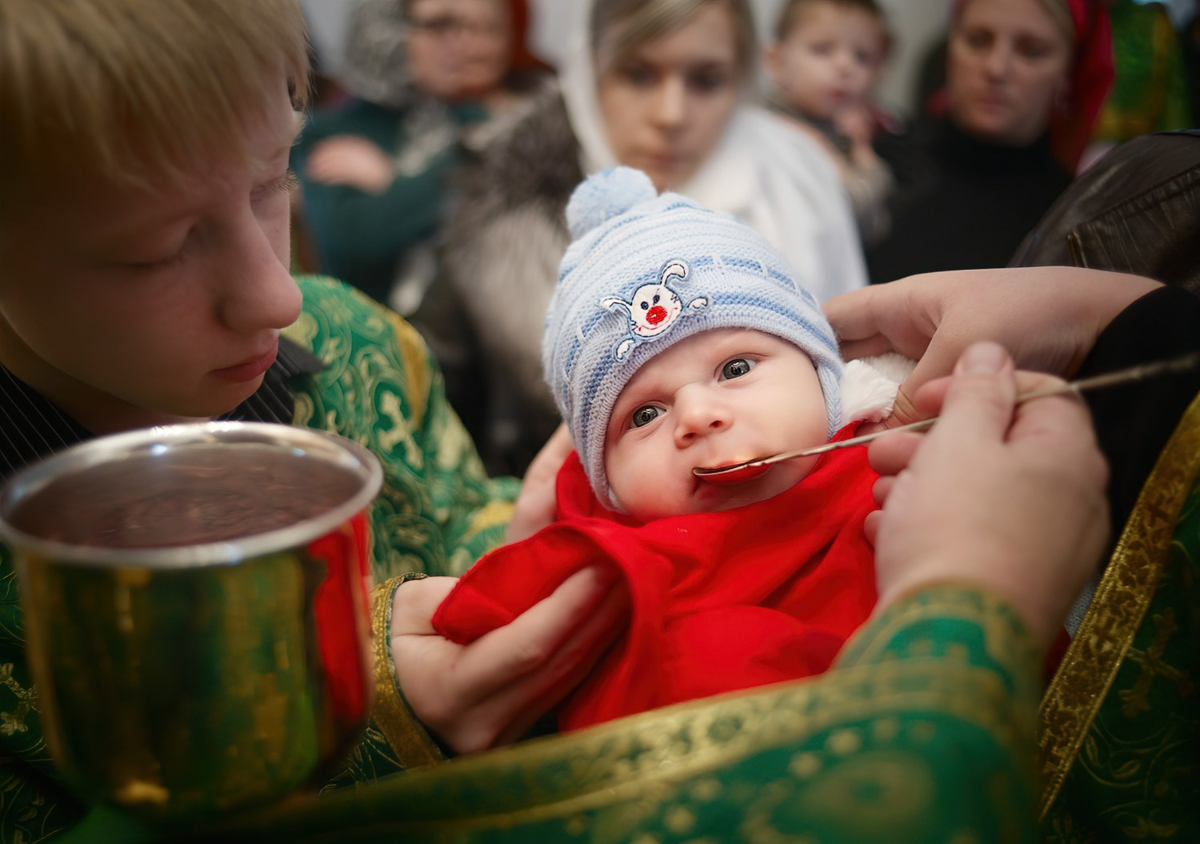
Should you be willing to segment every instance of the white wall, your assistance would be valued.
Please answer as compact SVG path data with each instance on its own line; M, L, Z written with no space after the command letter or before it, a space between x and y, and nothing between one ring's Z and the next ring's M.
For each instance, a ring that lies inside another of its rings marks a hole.
M341 62L349 14L354 5L353 0L300 0L309 26L310 37L317 51L322 73L328 76L336 76Z

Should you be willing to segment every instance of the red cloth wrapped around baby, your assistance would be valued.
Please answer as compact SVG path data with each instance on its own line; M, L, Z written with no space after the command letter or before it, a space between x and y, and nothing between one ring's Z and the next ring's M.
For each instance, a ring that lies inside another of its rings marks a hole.
M865 446L825 453L805 480L771 499L732 510L665 518L642 524L602 506L593 494L577 455L568 458L557 479L558 521L527 540L495 550L466 573L435 614L433 624L439 634L464 645L505 624L547 596L571 574L589 565L615 565L631 597L628 628L559 710L559 728L570 730L677 702L813 675L825 671L847 638L868 618L876 599L872 549L863 536L863 520L876 507L871 494L876 475L867 463ZM853 436L857 424L840 430L835 440Z

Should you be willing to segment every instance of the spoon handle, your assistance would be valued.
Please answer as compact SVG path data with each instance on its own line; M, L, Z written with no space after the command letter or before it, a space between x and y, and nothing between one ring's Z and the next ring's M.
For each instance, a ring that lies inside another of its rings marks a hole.
M1144 380L1164 373L1188 371L1200 364L1200 351L1169 359L1135 366L1067 383L1063 383L1022 394L1016 398L1015 404L1019 405L1036 398L1072 392L1079 394L1098 389ZM699 475L721 474L739 469L772 465L787 460L813 456L842 448L864 444L884 435L905 431L921 431L933 426L937 416L893 428L887 428L850 439L796 451L785 452L744 463L710 469L696 468L693 472Z

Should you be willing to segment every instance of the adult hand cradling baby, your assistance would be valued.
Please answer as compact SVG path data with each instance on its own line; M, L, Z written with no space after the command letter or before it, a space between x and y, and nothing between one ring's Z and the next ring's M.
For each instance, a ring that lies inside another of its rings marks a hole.
M1131 302L1162 285L1144 277L1062 267L1045 267L930 273L850 292L825 303L824 310L838 337L846 361L895 351L919 362L900 389L893 414L883 425L894 428L929 416L913 405L914 394L928 381L949 374L962 353L974 341L991 340L1006 348L1019 368L1072 377L1103 328Z

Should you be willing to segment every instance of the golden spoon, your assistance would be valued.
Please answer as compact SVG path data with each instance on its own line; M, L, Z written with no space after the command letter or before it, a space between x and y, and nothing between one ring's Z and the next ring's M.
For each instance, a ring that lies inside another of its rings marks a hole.
M693 474L713 482L735 484L758 476L773 464L788 460L814 456L837 449L864 444L884 435L904 431L922 431L932 426L938 417L931 418L897 427L885 429L834 443L762 457L739 463L716 467L694 467ZM1022 394L1016 398L1015 404L1019 405L1036 398L1072 392L1079 394L1089 391L1143 380L1163 374L1188 371L1200 364L1200 351L1175 358L1139 365Z

